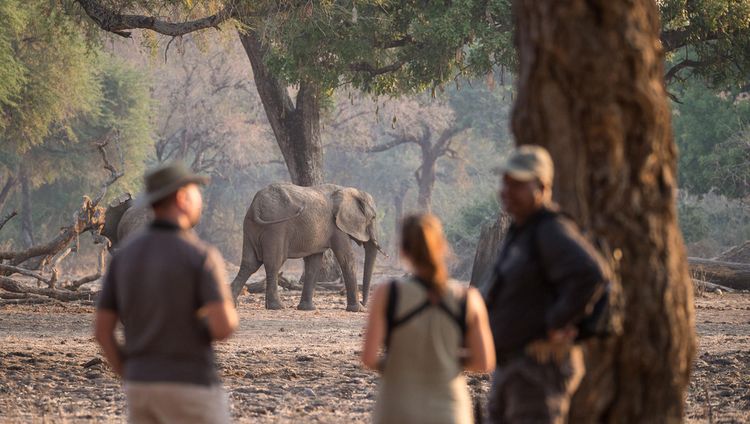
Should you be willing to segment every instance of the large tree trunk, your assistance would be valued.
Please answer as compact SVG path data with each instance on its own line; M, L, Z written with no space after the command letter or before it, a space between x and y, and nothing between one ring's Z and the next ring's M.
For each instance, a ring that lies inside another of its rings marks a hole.
M33 225L30 182L28 176L27 170L23 167L19 166L19 177L21 185L21 239L24 247L29 247L34 246Z
M215 244L219 241L216 236L216 227L222 227L223 223L216 223L216 214L220 207L221 197L228 188L228 178L223 176L213 175L211 187L208 190L208 195L205 203L201 221L198 228L198 232L201 238Z
M565 210L573 215L581 226L607 242L618 261L624 331L620 339L587 348L588 375L574 401L570 422L681 422L691 366L696 347L692 285L689 277L683 242L676 221L675 192L676 149L673 143L663 75L663 55L659 40L660 28L658 9L653 0L609 1L515 0L520 67L518 94L511 125L519 143L547 145L557 165L555 196Z
M429 145L429 140L427 140L428 146L422 146L422 163L420 168L416 173L416 178L418 185L418 190L417 203L419 210L427 213L431 213L432 198L436 177L436 165L438 158Z
M254 80L268 119L287 166L292 182L302 186L311 186L323 183L323 152L319 125L320 115L319 90L311 84L302 83L296 96L296 102L293 102L286 85L270 73L264 62L265 49L256 35L251 31L246 33L240 32L239 36L253 69Z
M498 258L500 247L510 225L510 218L505 212L499 212L496 219L483 225L480 234L472 267L470 282L470 286L481 287L491 276L491 272Z
M255 83L265 111L293 183L302 186L311 186L323 183L323 149L320 134L320 115L319 90L313 84L302 83L293 102L286 85L270 73L264 62L265 49L255 32L239 32L240 39L251 63ZM332 252L328 251L324 255L322 268L318 277L318 281L333 281L341 277L340 269L334 260Z
M400 243L401 222L404 214L404 205L406 196L410 187L408 181L402 180L401 185L394 195L394 233L393 231L394 236L391 245L391 252L393 252L391 259L396 265L400 265Z

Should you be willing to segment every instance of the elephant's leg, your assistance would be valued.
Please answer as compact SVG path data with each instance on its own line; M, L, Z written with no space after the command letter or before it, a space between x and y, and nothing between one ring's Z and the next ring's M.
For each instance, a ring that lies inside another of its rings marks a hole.
M303 285L302 293L300 302L297 308L299 310L315 310L313 299L317 278L322 265L323 253L306 256L304 259L305 268L304 266L305 279Z
M250 252L253 253L243 258L237 275L231 283L231 288L233 299L236 301L244 286L249 277L259 269L262 263L256 258L254 252Z
M345 285L347 298L347 305L346 310L356 312L365 311L365 308L358 302L358 287L356 277L356 264L352 250L351 242L346 234L340 232L340 236L334 236L331 247L336 257L341 269Z
M266 309L276 310L285 308L280 299L278 291L278 283L277 283L279 271L285 259L280 255L270 260L264 257L264 266L266 274L266 286L265 305Z

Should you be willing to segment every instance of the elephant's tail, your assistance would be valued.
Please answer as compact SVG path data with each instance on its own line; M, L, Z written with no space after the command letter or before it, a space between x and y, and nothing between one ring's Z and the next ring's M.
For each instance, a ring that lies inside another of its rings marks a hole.
M259 216L258 209L254 209L252 218L254 222L263 225L269 225L283 222L297 217L301 215L305 208L304 206L300 206L298 210L294 214L290 216L284 217L274 220L265 220Z

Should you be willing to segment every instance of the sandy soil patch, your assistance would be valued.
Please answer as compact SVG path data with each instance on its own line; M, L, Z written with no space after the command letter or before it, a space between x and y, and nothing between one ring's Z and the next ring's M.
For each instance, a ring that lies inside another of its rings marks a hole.
M367 422L370 416L377 387L376 375L361 369L358 359L365 314L344 312L344 297L334 292L319 292L316 296L318 311L300 312L293 309L299 298L299 292L285 292L282 298L289 308L281 311L265 311L260 295L244 296L240 305L241 329L233 339L218 346L218 360L225 387L231 399L232 415L237 422ZM7 306L0 309L0 415L2 422L124 422L125 405L119 382L103 363L86 364L99 356L91 330L92 305L67 304L63 305ZM708 294L696 298L697 320L700 346L687 402L689 420L695 422L739 422L750 422L750 294ZM480 396L487 392L489 380L485 375L470 378L471 389Z

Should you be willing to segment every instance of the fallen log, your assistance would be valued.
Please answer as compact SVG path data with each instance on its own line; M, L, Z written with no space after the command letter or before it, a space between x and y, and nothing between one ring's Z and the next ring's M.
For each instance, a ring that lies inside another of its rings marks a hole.
M721 291L725 292L730 293L736 292L736 290L728 287L696 279L692 279L697 288L701 289L707 292L714 292Z
M316 283L316 289L330 291L344 291L344 284L340 282L320 282ZM297 291L302 291L302 284L296 282L280 276L277 281L279 286L288 290ZM247 292L253 294L264 293L266 284L265 280L258 281L246 284ZM360 284L359 287L361 291L361 284Z
M688 259L690 271L694 279L705 281L738 290L750 290L750 264L745 264L733 262L728 262L708 259L689 257Z
M52 298L37 297L33 298L10 299L8 300L4 299L0 300L0 306L15 305L28 305L51 304L62 304L60 301Z
M283 273L279 273L277 280L279 286L288 290L302 290L301 284L295 282L283 276ZM245 285L248 293L252 293L256 294L265 292L266 280L260 280L262 281L253 282Z
M99 292L62 290L51 288L37 288L24 285L8 277L0 276L0 288L9 292L16 293L28 293L34 295L45 296L54 299L62 301L90 300L96 296Z

